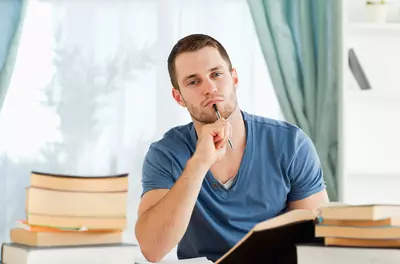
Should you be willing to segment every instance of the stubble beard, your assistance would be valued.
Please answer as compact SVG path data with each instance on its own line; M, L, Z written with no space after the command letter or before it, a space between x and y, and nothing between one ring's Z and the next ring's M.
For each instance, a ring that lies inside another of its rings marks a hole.
M217 117L215 112L213 108L209 106L205 108L201 106L197 106L190 104L186 103L186 106L192 118L198 122L204 124L209 124L213 123L217 121ZM227 101L225 99L225 103L223 108L217 110L221 113L220 114L224 119L228 119L235 110L237 107L237 98L235 89L233 89Z

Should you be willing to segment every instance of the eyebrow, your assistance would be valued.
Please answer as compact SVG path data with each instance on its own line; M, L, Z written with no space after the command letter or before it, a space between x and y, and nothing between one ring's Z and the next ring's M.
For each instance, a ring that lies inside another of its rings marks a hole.
M183 78L183 82L187 81L189 79L194 78L198 76L198 74L192 74L190 75L189 75ZM216 70L218 70L222 68L223 67L219 65L217 66L212 68L208 70L208 72L212 72Z

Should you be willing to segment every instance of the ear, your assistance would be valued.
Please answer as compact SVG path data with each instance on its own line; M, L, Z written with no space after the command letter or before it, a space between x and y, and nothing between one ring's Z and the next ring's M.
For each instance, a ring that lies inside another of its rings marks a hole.
M183 99L183 97L181 93L178 89L174 88L172 88L172 95L174 99L177 103L183 107L186 107L186 105Z
M239 80L237 72L235 68L232 68L231 73L233 80L233 84L234 82L235 89L237 89L239 82Z

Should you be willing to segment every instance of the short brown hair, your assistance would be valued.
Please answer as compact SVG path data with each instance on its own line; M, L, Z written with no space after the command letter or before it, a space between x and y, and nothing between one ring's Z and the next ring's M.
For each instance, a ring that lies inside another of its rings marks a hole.
M229 69L232 69L232 64L228 54L222 44L213 38L207 35L201 34L193 34L185 37L179 40L172 49L168 58L168 69L170 77L171 82L174 88L179 89L176 72L175 63L176 57L180 54L186 52L192 52L197 51L207 46L213 47L217 49L224 60L228 63Z

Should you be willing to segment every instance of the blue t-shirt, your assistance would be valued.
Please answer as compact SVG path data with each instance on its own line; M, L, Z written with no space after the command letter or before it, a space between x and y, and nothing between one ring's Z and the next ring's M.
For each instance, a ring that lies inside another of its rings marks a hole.
M289 202L303 199L324 189L325 185L320 162L313 144L307 135L299 128L286 122L274 120L249 114L242 111L246 132L246 145L239 170L230 189L226 189L208 171L203 182L188 228L178 246L178 258L206 257L213 261L217 260L241 239L252 228L258 223L276 216L286 211ZM162 139L151 145L144 161L142 175L143 194L151 190L161 188L170 189L179 178L188 160L194 154L197 138L193 122L183 126L176 127L167 132Z

